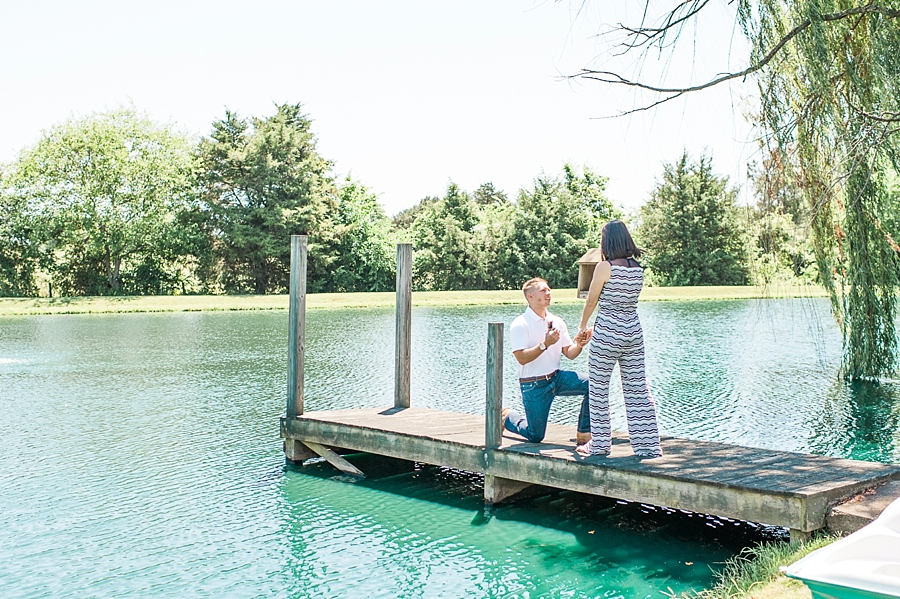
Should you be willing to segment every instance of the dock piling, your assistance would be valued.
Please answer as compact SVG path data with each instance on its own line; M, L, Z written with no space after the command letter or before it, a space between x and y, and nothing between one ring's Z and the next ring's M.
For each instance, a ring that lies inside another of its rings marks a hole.
M485 420L485 443L486 449L494 449L499 448L502 442L502 435L503 425L501 417L502 410L503 354L503 336L504 326L502 322L490 322L488 326L487 355L486 364L486 397Z
M493 505L505 502L512 497L524 496L526 489L530 490L540 488L530 483L512 480L487 474L484 475L484 497L485 505Z
M288 462L294 464L302 464L306 459L317 457L318 455L298 439L290 438L285 438L283 445L283 451Z
M410 408L410 382L411 304L412 244L397 244L396 303L395 363L395 383L394 408Z
M289 289L290 298L289 309L289 350L288 383L286 413L286 418L294 418L303 414L304 408L304 365L305 343L305 319L307 264L307 245L308 239L306 235L291 235L291 255Z
M811 539L812 533L808 531L803 531L799 529L789 528L790 543L795 545L805 543Z

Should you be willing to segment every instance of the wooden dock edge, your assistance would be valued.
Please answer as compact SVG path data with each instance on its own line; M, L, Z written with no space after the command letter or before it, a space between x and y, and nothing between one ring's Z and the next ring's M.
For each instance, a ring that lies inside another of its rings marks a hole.
M802 538L808 533L825 527L829 510L834 505L873 486L898 478L898 472L842 487L838 490L806 494L759 490L727 484L680 480L672 477L603 467L599 465L475 446L426 437L403 436L400 443L396 434L378 430L301 418L281 418L281 437L312 442L327 446L337 446L373 454L481 473L502 481L539 485L613 498L791 528L792 537ZM492 487L486 490L486 496L495 493ZM508 491L498 490L495 492L508 495Z
M838 534L850 534L870 523L880 515L888 505L900 497L900 480L893 480L870 488L837 504L830 507L827 517L827 529Z

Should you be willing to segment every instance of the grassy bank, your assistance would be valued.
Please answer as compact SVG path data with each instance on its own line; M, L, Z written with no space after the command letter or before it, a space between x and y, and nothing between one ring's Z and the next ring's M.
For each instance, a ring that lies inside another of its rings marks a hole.
M811 599L811 592L802 582L786 577L778 568L794 563L814 550L832 543L836 538L828 536L822 536L800 545L791 545L787 543L772 543L748 549L726 563L725 568L717 575L716 584L710 589L689 597L685 599Z
M271 310L286 310L288 306L288 295L185 295L178 296L80 297L46 298L0 298L0 316L22 315L149 312ZM814 287L795 287L773 288L719 286L715 287L648 287L643 290L641 301L677 301L803 297L824 297L824 291ZM415 306L516 305L525 303L519 290L505 291L413 292L413 302ZM374 293L308 294L307 309L394 307L395 292ZM553 292L555 304L581 304L574 289L560 289Z

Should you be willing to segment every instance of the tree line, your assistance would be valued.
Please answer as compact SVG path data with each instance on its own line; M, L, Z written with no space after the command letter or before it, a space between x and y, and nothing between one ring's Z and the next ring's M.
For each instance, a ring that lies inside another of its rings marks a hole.
M606 195L606 178L590 169L565 165L560 176L541 174L511 198L488 182L469 192L451 183L442 197L430 197L390 218L373 192L358 180L335 178L331 162L319 154L310 121L299 104L283 104L269 117L242 117L228 110L199 141L128 106L55 125L0 172L0 296L228 293L282 293L289 279L289 235L309 235L308 288L310 292L388 291L395 286L395 243L412 242L414 287L419 290L470 290L515 289L532 276L543 276L555 287L575 287L577 280L576 262L587 249L598 246L601 227L610 219L624 216ZM647 255L648 274L656 285L727 285L813 274L800 211L788 185L770 185L775 166L766 163L754 175L760 200L755 207L737 207L735 189L713 171L711 157L690 158L686 153L665 166L649 201L628 219Z

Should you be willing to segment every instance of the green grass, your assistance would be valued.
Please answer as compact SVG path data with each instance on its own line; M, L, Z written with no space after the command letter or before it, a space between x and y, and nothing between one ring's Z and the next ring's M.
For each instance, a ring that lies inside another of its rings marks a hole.
M288 295L180 295L172 296L83 297L44 298L0 298L0 316L54 314L213 311L268 310L287 310ZM775 288L710 286L706 287L648 287L643 290L641 301L680 301L796 297L825 297L824 290L814 287L793 287ZM521 305L525 302L519 290L504 291L473 291L413 292L413 306ZM308 294L307 310L335 308L390 308L395 305L395 292L351 293ZM558 289L553 291L553 301L557 304L581 304L574 289Z
M787 577L780 572L780 567L790 565L818 548L826 546L836 540L834 536L823 535L814 538L808 542L797 545L786 543L769 543L746 549L726 562L724 569L716 577L716 581L713 587L699 593L688 595L688 599L809 599L811 594L808 588L801 582Z

